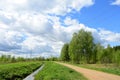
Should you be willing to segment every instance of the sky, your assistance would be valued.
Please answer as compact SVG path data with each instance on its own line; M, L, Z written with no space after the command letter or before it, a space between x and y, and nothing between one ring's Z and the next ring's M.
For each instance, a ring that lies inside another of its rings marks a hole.
M109 43L111 46L115 46L120 45L120 0L0 0L0 55L4 54L6 55L10 55L18 57L40 57L38 56L46 57L57 56L57 58L60 54L60 51L64 43L69 43L71 39L74 32L77 32L82 29L92 32L93 37L95 42L100 42L103 46L107 46Z

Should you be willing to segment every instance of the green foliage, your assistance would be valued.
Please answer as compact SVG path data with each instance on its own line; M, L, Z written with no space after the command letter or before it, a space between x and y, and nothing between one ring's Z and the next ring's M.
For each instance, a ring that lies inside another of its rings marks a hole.
M107 64L108 63L112 63L113 57L113 51L111 47L110 46L109 44L106 49L104 49L100 56L100 62L103 63Z
M114 52L114 55L113 60L115 64L115 65L120 67L120 50L118 50Z
M88 62L86 63L91 63L93 61L92 58L94 45L93 40L92 34L89 32L82 30L80 30L79 33L74 33L71 41L69 45L69 51L70 57L72 61L72 62L79 63L81 61Z
M65 43L67 44L64 44L62 48L60 57L62 61L69 61L69 51L68 53L69 44Z
M58 61L58 58L56 57L50 57L45 59L47 61Z
M16 62L16 61L15 57L11 57L10 55L1 55L0 60L1 63L10 62Z
M44 67L40 72L39 71L37 75L35 75L35 80L86 80L82 75L71 69L56 63L52 62L46 62Z
M83 31L85 30L81 30L77 33L74 33L72 39L69 44L65 44L62 49L61 52L61 58L63 61L67 61L68 58L69 60L69 57L72 62L73 63L98 63L107 64L114 63L119 66L120 64L120 46L114 46L113 48L108 45L107 48L105 48L99 43L94 43L94 40L92 35L91 32ZM68 55L69 53L69 56Z
M113 48L115 51L120 50L120 46L114 46Z
M39 67L40 67L42 63L40 62L20 62L16 63L12 63L0 65L0 80L21 80L31 73Z
M44 61L46 59L44 57L40 57L30 58L16 57L9 55L1 55L0 58L0 63L12 63L17 62L30 61Z
M71 58L72 62L77 63L79 63L80 59L81 53L79 49L79 46L80 48L78 37L76 32L75 34L74 32L73 37L69 45L69 50L70 60Z
M94 46L96 46L95 50L97 63L98 61L100 64L101 60L101 56L102 56L104 51L104 47L100 45L102 44L99 43Z
M79 64L81 65L76 65L78 66L90 69L92 69L105 72L108 73L115 74L120 76L120 67L116 67L112 64L105 65L101 64Z

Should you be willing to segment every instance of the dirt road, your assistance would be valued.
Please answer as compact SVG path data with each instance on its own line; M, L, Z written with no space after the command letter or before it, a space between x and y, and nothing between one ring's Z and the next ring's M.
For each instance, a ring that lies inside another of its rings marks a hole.
M80 73L84 75L82 76L86 76L85 77L89 79L87 80L120 80L120 76L115 75L102 72L94 70L83 68L72 65L64 63L56 62L57 63L68 67L71 68Z

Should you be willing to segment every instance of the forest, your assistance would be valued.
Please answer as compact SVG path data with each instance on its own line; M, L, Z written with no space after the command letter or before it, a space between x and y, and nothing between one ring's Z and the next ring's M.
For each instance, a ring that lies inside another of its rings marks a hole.
M104 46L99 42L95 42L94 37L93 38L92 33L84 30L80 30L78 33L74 33L72 38L70 42L69 43L65 43L63 46L61 50L60 59L62 61L69 61L73 63L77 63L84 64L84 63L91 64L97 64L95 63L104 64L114 64L116 66L120 66L120 46L116 46L112 47L108 44L106 47Z

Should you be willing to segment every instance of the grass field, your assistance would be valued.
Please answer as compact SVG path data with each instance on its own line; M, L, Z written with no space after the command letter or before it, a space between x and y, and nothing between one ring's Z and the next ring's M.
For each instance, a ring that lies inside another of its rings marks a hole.
M102 64L72 64L75 65L86 68L91 69L92 69L100 71L109 73L119 75L120 77L120 67L117 67L112 64L106 64L108 65Z
M15 63L3 64L0 65L0 80L21 80L31 73L35 70L42 65L42 62L17 62L19 63Z
M88 80L85 78L80 74L71 69L61 65L54 62L46 62L44 68L41 70L43 71L41 71L35 76L35 80Z

